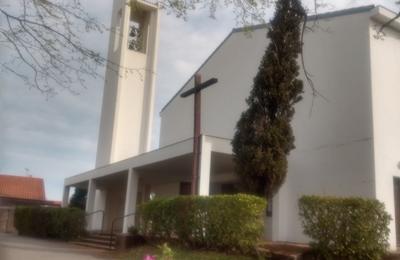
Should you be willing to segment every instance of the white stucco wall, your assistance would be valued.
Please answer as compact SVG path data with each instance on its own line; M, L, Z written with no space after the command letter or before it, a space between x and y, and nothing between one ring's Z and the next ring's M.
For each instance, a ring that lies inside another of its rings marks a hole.
M287 179L274 202L274 239L286 241L304 242L308 240L302 233L302 228L298 215L298 199L304 195L358 196L371 198L375 197L374 178L371 89L369 59L369 13L362 13L320 21L314 33L307 33L305 40L305 58L308 69L312 75L316 88L327 100L316 98L313 107L310 88L306 85L304 100L297 105L293 125L296 138L296 148L289 157L289 167Z
M251 36L247 36L242 33L234 33L228 36L226 40L200 70L203 80L214 77L218 78L218 83L207 89L202 92L202 133L211 136L227 138L232 138L234 129L238 116L243 110L245 106L245 100L249 92L255 72L259 64L260 58L264 51L266 44L265 29L252 31ZM178 96L161 113L161 122L160 145L161 147L193 136L193 96L182 98ZM183 89L185 90L193 87L194 80L190 79Z
M128 158L139 154L148 151L150 147L151 130L154 102L154 88L156 71L158 39L158 9L154 6L150 6L145 3L141 3L140 7L148 12L148 16L146 21L148 28L147 32L146 53L136 52L128 49L128 40L130 13L130 7L126 5L125 0L114 0L113 13L111 26L116 32L110 34L109 55L108 53L109 60L121 66L119 67L111 65L111 69L107 69L106 74L98 146L97 152L96 167L102 166Z
M119 182L121 183L117 183L111 187L108 187L106 197L105 210L104 223L103 227L105 231L111 231L112 223L113 220L124 215L124 204L126 197L126 183ZM123 222L121 221L117 221L114 228L116 230L121 231Z
M370 70L369 34L370 12L365 12L319 20L313 32L308 32L305 37L305 56L307 68L312 75L316 88L327 100L318 97L313 101L310 87L305 83L304 100L297 105L293 123L296 140L296 148L289 157L289 168L286 182L274 201L273 220L273 239L284 241L304 242L308 240L302 233L302 228L298 216L297 200L303 195L308 194L347 196L375 197L372 109ZM242 33L233 33L200 70L204 79L215 77L219 78L219 83L203 92L202 101L202 132L207 135L228 138L232 138L237 120L245 107L245 100L248 95L262 55L267 44L265 37L266 29L258 29L253 31L250 38ZM161 113L162 121L160 142L161 146L169 144L192 135L192 113L193 99L176 97ZM193 86L192 79L185 88Z
M396 236L394 202L393 177L400 177L399 163L400 159L400 91L399 81L400 69L400 33L388 28L385 31L385 35L383 39L376 39L376 29L380 25L372 20L370 30L372 83L373 99L373 112L374 118L373 122L374 130L374 144L376 191L376 197L381 201L385 202L386 209L392 215L393 219L390 227L391 231L390 239L392 246L396 245Z
M110 160L113 139L112 138L116 110L115 109L115 105L117 98L118 74L110 71L106 71L106 80L104 84L102 107L101 113L99 137L97 146L96 163L97 167L107 164ZM124 20L122 17L122 13L119 13L119 9L122 8L123 2L117 0L113 2L111 26L115 31L114 35L110 34L108 50L108 59L112 62L117 63L121 60L122 50L121 45Z

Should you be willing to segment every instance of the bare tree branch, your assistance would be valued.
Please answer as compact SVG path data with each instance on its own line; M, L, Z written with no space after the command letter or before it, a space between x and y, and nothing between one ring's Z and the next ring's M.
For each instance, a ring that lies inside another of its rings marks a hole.
M400 18L400 12L398 13L391 19L385 23L381 25L381 26L377 32L377 38L382 38L380 37L384 36L384 30L388 27L394 22L398 19Z
M105 67L122 77L126 73L137 73L141 75L142 68L125 68L101 55L95 48L85 46L81 39L82 33L102 33L109 30L93 18L84 10L79 0L60 1L40 0L18 0L11 5L0 5L0 19L6 23L0 23L0 42L1 48L7 48L7 55L0 63L0 70L11 73L23 80L26 85L36 89L48 96L54 95L60 90L64 89L76 94L80 91L76 87L77 84L85 89L87 78L102 78L103 74L99 72L99 67Z
M400 18L400 10L394 17L380 26L378 30L377 28L377 32L375 36L376 39L383 39L385 35L385 29L391 25L394 22L398 19ZM399 5L400 5L400 1L396 1L396 4Z

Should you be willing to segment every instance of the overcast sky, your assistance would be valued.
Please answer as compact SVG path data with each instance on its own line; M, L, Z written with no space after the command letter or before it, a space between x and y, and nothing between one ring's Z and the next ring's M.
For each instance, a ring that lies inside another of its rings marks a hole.
M0 71L0 173L19 175L31 175L45 179L47 199L60 200L64 178L92 169L95 161L103 85L103 79L93 80L87 84L88 88L81 91L79 96L66 92L61 92L56 96L48 99L33 89L29 89L19 79ZM236 25L234 18L229 11L217 12L217 20L209 19L206 12L195 12L187 22L162 13L160 23L159 61L156 86L155 119L153 133L152 147L157 149L160 123L158 112ZM82 0L89 12L103 23L109 26L111 15L111 0ZM381 4L393 9L395 0L383 0L379 1L365 0L326 0L325 3L335 3L328 10L340 9L371 4ZM106 55L108 43L108 33L86 36L85 43L92 46ZM3 56L5 50L1 50L0 60Z

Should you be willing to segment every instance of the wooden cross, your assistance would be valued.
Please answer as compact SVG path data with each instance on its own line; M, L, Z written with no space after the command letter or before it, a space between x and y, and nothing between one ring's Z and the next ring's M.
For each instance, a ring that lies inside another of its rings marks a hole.
M181 94L181 98L185 98L193 94L194 94L194 126L193 149L192 171L191 194L193 195L197 195L198 186L199 166L200 162L201 146L201 91L206 88L217 83L219 79L212 78L202 83L201 80L201 76L198 72L195 75L195 84L194 88L190 89L187 91Z

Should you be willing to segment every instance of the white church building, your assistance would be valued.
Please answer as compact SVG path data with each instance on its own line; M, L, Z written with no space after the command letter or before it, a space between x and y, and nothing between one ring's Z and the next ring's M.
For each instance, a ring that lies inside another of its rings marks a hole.
M358 196L377 199L385 203L387 211L392 215L390 241L392 249L400 239L400 35L400 21L393 22L385 31L384 37L377 39L377 29L396 14L380 6L367 6L323 14L309 19L310 26L314 26L313 32L306 32L304 50L306 66L317 89L325 98L317 97L313 99L311 89L305 84L304 100L296 105L296 112L293 124L297 147L289 155L289 166L287 180L273 200L271 217L267 217L266 238L276 241L308 242L308 238L303 234L298 215L298 199L304 195ZM126 233L129 227L135 224L135 213L137 205L146 201L152 196L163 197L187 194L190 188L193 147L193 96L181 99L180 94L194 85L193 76L161 110L160 148L149 151L154 103L159 18L157 6L137 0L135 8L125 4L125 0L114 0L112 23L118 33L110 35L109 58L125 67L144 68L140 77L134 73L119 77L114 71L107 71L104 92L96 165L95 169L65 179L63 205L67 206L71 186L88 189L86 211L91 214L88 220L88 230L101 230L110 231L112 221L119 218L114 231ZM266 47L267 26L255 26L249 36L243 29L234 29L220 45L198 69L204 79L216 77L219 83L202 91L201 150L198 194L203 195L233 193L239 180L234 172L231 142L239 116L246 108L245 100L249 94L253 80Z

